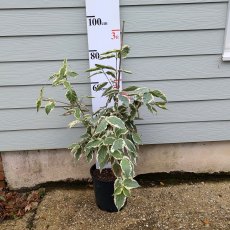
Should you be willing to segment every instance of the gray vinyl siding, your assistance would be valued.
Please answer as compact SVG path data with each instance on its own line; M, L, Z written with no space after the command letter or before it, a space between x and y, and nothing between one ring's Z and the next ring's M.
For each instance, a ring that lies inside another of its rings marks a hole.
M121 0L121 18L126 21L125 43L131 46L132 50L128 59L124 63L126 68L132 70L133 75L124 76L124 87L134 84L162 89L167 95L169 101L168 110L153 116L144 109L140 112L144 120L137 121L138 127L143 136L143 144L215 141L230 140L230 129L226 128L230 125L230 63L221 61L227 12L228 1L220 0ZM66 127L71 117L62 118L60 107L49 116L35 111L35 101L42 85L46 85L48 95L63 99L62 93L51 87L48 78L57 69L64 58L68 58L72 68L83 74L88 65L87 41L84 0L42 0L38 1L20 0L0 0L0 21L5 23L0 23L0 151L65 148L78 139L83 131L81 127L69 130ZM90 94L89 80L85 78L79 78L75 82L80 94ZM90 99L87 105L91 106Z

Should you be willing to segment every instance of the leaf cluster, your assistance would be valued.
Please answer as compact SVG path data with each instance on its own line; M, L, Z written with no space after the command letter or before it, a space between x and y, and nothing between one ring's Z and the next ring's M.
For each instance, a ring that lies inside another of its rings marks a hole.
M100 55L102 59L116 59L116 68L109 66L98 64L93 68L86 71L91 77L100 74L104 74L108 81L102 83L97 86L96 91L103 90L103 96L107 98L106 106L101 108L94 113L90 112L84 102L85 97L80 97L74 88L69 79L77 76L77 73L70 71L66 60L65 59L59 71L50 78L54 87L60 86L66 90L65 95L67 102L61 102L51 98L44 98L44 89L41 90L37 103L37 111L41 108L43 100L46 103L45 110L48 115L58 103L64 103L65 115L71 115L75 118L69 125L70 128L74 127L81 123L85 128L85 132L81 137L80 141L73 144L70 148L74 157L78 160L84 155L89 163L96 156L100 170L110 161L113 172L117 179L114 184L114 201L119 211L125 203L127 197L131 196L131 190L135 188L139 187L138 182L134 179L135 175L134 167L137 162L139 145L141 144L141 137L134 122L136 118L139 118L139 111L142 106L146 106L151 113L157 112L157 109L166 109L167 98L161 91L149 89L145 87L131 86L122 90L120 86L121 73L126 73L130 74L132 72L121 69L121 60L127 57L130 50L129 46L124 45L120 50L111 50Z

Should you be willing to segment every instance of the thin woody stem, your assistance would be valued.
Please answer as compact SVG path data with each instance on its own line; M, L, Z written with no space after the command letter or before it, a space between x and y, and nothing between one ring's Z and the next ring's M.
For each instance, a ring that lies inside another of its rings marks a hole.
M44 98L41 100L46 101L53 101L66 105L70 106L70 104L60 101L55 100L48 98Z
M103 74L104 74L111 86L113 86L112 82L109 80L109 78L105 72L103 68L102 70Z
M120 54L119 66L118 73L118 91L120 89L120 85L121 75L121 71L120 70L122 65L122 61L121 52ZM122 50L123 45L124 33L125 21L123 21L122 29L121 34L121 46L120 50Z

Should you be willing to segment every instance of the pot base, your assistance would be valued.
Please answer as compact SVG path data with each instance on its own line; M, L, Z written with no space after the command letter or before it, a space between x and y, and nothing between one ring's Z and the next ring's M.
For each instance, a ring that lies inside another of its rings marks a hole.
M96 203L99 208L104 211L111 212L118 212L118 210L115 205L114 200L114 195L113 197L114 191L114 180L105 182L106 181L101 181L95 174L94 176L94 172L96 169L96 165L93 165L90 170L91 175L93 180L93 184L94 188Z

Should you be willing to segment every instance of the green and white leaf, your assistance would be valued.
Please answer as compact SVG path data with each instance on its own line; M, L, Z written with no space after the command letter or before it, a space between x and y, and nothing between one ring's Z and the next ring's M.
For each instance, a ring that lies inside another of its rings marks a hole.
M68 90L66 93L66 97L69 101L72 105L73 104L77 101L77 95L75 91L71 89L72 90Z
M114 195L118 195L122 193L123 192L123 188L121 187L117 187L114 192Z
M126 196L122 193L118 195L114 195L114 202L118 210L120 210L124 205L126 201Z
M93 152L90 152L86 157L87 161L90 163L93 159Z
M99 124L97 127L95 132L97 133L101 133L107 129L108 123L107 124L106 120L103 119Z
M95 148L97 148L101 145L102 141L101 139L96 139L98 140L91 140L86 146L86 148L90 149Z
M99 91L103 88L108 84L108 82L104 82L100 84L96 87L96 91Z
M105 166L105 165L109 163L109 158L110 160L109 155L110 154L107 154L104 160L104 161L99 162L99 167L101 171Z
M80 119L81 117L82 112L81 112L80 108L76 108L74 112L74 115L76 119Z
M111 152L111 156L115 158L117 160L121 160L123 157L123 155L121 151L117 150Z
M124 89L122 90L124 91L128 91L126 92L132 91L134 91L140 88L136 86L131 86L129 87L128 87Z
M100 55L100 60L108 59L117 57L113 54L109 54L111 55Z
M140 186L136 180L132 179L125 179L123 183L126 188L128 189L132 189L140 187Z
M72 128L76 126L76 125L82 123L78 120L75 120L73 121L68 124L69 128Z
M71 77L75 77L79 75L77 73L72 71L68 71L67 74L67 75Z
M114 88L111 86L106 89L104 91L102 95L103 96L107 95L108 92L112 89Z
M111 117L106 117L106 121L112 126L116 128L122 129L126 129L125 123L119 118L115 116L109 116Z
M112 153L113 152L117 150L123 150L123 149L125 145L125 141L121 138L120 138L116 140L115 140L111 148Z
M82 152L81 148L77 149L73 154L74 158L77 160L79 160L82 154Z
M137 162L137 156L138 158L137 152L127 151L129 157L133 164L136 164ZM133 178L134 175L134 171L132 176Z
M130 151L136 152L136 148L132 141L128 140L130 139L125 139L126 148Z
M106 146L102 146L99 150L97 154L97 160L99 164L100 170L101 168L101 171L104 166L105 165L104 162L107 161L108 150Z
M102 69L107 69L115 71L117 70L114 68L115 67L103 65L99 64L95 64L96 67Z
M111 71L107 71L106 74L113 77L113 78L117 78L116 77L115 73Z
M131 195L131 191L125 187L123 187L123 192L126 197L130 197Z
M131 110L130 115L130 119L133 120L136 118L137 110L137 108L132 104L129 105L129 106Z
M100 70L100 68L96 67L92 68L89 69L85 71L87 72L92 72Z
M59 73L61 80L64 76L65 78L67 67L67 59L64 59L63 64L59 72Z
M132 167L132 163L127 156L124 156L120 163L122 171L125 177L127 178L131 177L132 169L133 169Z
M139 134L135 132L132 133L132 138L135 143L138 144L142 144L141 138Z
M40 109L42 104L42 103L41 99L37 99L36 104L37 113Z
M115 162L115 163L112 164L112 169L114 174L118 179L121 175L121 171L122 172L120 164L119 164ZM116 184L115 187L121 186L120 185L120 181L116 181L118 182L114 184Z
M36 102L36 106L37 112L40 110L43 98L44 92L44 87L42 87L40 91L39 97Z
M156 102L155 105L160 108L166 110L167 110L166 106L166 102Z
M121 54L122 58L126 58L130 51L130 46L126 45L124 45L121 50Z
M122 179L121 178L117 178L114 183L114 188L121 186L122 186Z
M160 98L166 102L167 102L167 98L166 98L165 94L158 90L153 90L155 91L150 91L151 94L156 97Z
M117 53L121 51L118 49L112 49L114 50L110 50L103 53L100 55L106 55L114 53Z
M45 107L45 111L47 115L55 108L55 102L53 101L52 101L48 102L48 103Z
M148 104L154 101L154 96L150 93L146 92L148 93L144 93L143 98L143 102L146 104Z
M127 70L120 69L119 71L124 73L131 74L132 74L132 72Z
M72 144L70 148L71 150L71 152L72 154L77 151L80 147L80 145L78 144Z
M116 129L115 132L117 138L118 136L118 138L122 135L123 135L127 134L128 130L126 129Z
M73 90L72 89L72 87L70 83L71 82L65 81L64 80L63 84L65 88L69 91Z
M149 92L149 88L145 87L142 87L138 88L136 91L135 89L135 93L140 94L148 93Z
M112 145L116 139L113 137L106 137L105 141L104 139L104 144L107 145Z
M148 109L151 113L155 113L153 112L157 113L157 110L152 106L148 104L146 104L146 105Z
M124 96L120 94L118 97L119 100L127 107L129 107L129 104L130 102L127 96Z
M97 72L96 72L90 75L88 78L90 78L96 75L104 73L102 72L104 71L99 71Z

